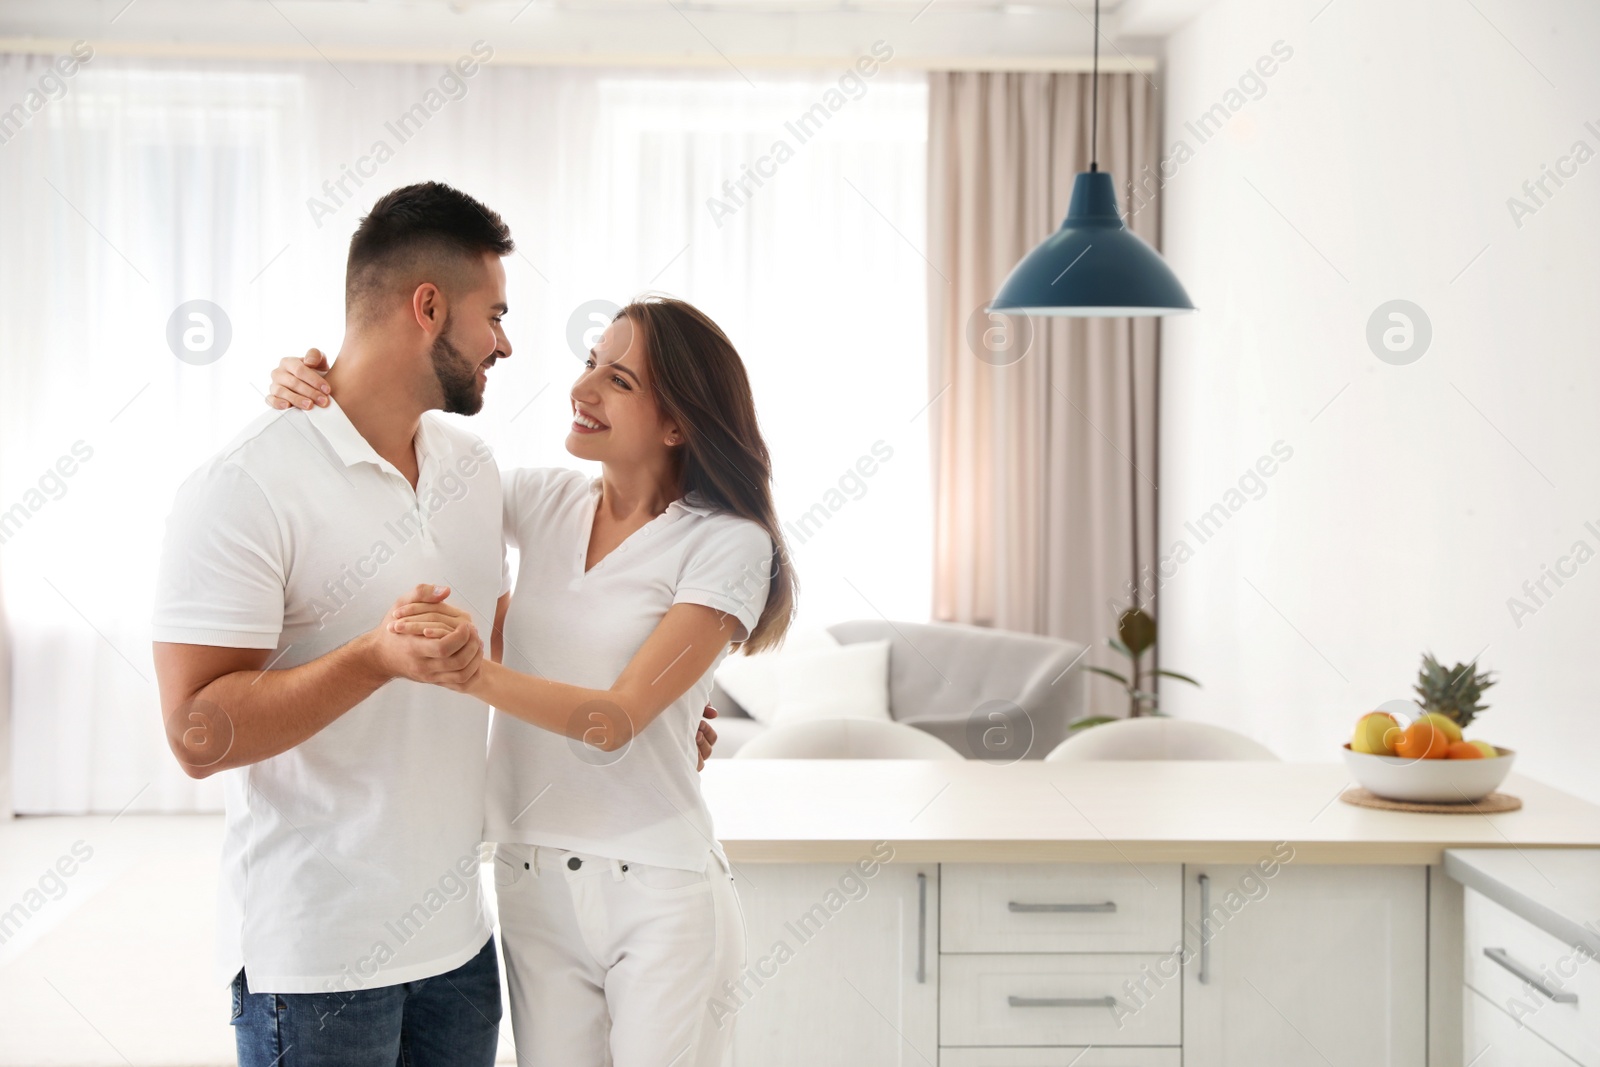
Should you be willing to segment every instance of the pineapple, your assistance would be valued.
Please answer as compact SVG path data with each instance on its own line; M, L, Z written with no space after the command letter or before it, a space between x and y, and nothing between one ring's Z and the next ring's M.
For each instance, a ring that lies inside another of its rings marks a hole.
M1472 723L1476 715L1487 707L1481 700L1483 692L1497 681L1490 672L1477 672L1475 663L1459 664L1446 668L1430 653L1424 654L1415 689L1421 699L1425 711L1442 714L1464 729Z

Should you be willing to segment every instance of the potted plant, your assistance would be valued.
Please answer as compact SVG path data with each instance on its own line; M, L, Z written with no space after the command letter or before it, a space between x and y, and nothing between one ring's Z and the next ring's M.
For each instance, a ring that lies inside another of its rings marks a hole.
M1154 678L1169 677L1199 687L1200 683L1190 676L1171 670L1144 667L1144 656L1153 649L1157 636L1156 621L1140 608L1130 608L1118 617L1116 635L1106 639L1107 646L1130 661L1126 674L1096 666L1087 666L1085 670L1111 679L1119 683L1128 695L1128 718L1161 714L1158 695L1154 690ZM1118 720L1113 716L1089 716L1069 724L1070 731Z

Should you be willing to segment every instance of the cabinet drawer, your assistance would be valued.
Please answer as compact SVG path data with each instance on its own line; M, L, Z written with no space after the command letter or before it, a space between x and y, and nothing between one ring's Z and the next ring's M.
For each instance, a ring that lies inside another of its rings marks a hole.
M1174 865L989 864L946 864L941 869L941 945L944 952L1173 952L1182 937L1182 868Z
M1160 1047L1120 1048L1057 1047L1053 1048L994 1048L940 1049L939 1067L1181 1067L1181 1049Z
M973 954L943 956L939 1001L940 1041L944 1046L1178 1045L1181 1041L1181 979L1175 967L1177 958L1169 955L1039 954Z
M1537 1033L1557 1049L1587 1067L1600 1067L1600 964L1588 954L1556 938L1470 888L1464 892L1464 967L1466 984L1519 1023ZM1527 977L1539 984L1545 992L1528 983Z
M1532 1031L1521 1027L1495 1004L1470 988L1464 991L1464 1020L1463 1061L1475 1067L1575 1067L1577 1062L1562 1054Z

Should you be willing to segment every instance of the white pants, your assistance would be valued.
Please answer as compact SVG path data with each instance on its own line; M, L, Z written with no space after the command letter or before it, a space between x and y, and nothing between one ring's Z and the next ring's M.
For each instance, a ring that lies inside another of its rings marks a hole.
M508 981L518 1067L724 1067L731 1062L733 1017L712 1007L727 981L737 982L745 966L743 921L729 868L713 853L705 872L692 872L527 845L499 844L494 855L500 934Z

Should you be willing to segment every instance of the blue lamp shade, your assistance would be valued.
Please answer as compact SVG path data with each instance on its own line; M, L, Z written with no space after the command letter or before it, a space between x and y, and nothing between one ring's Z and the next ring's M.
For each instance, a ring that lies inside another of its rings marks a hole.
M1093 171L1077 174L1066 218L1061 228L1033 249L1012 271L989 306L989 311L1031 315L1097 317L1158 316L1194 311L1194 305L1173 271L1150 245L1126 228L1119 214L1114 183L1108 172Z

